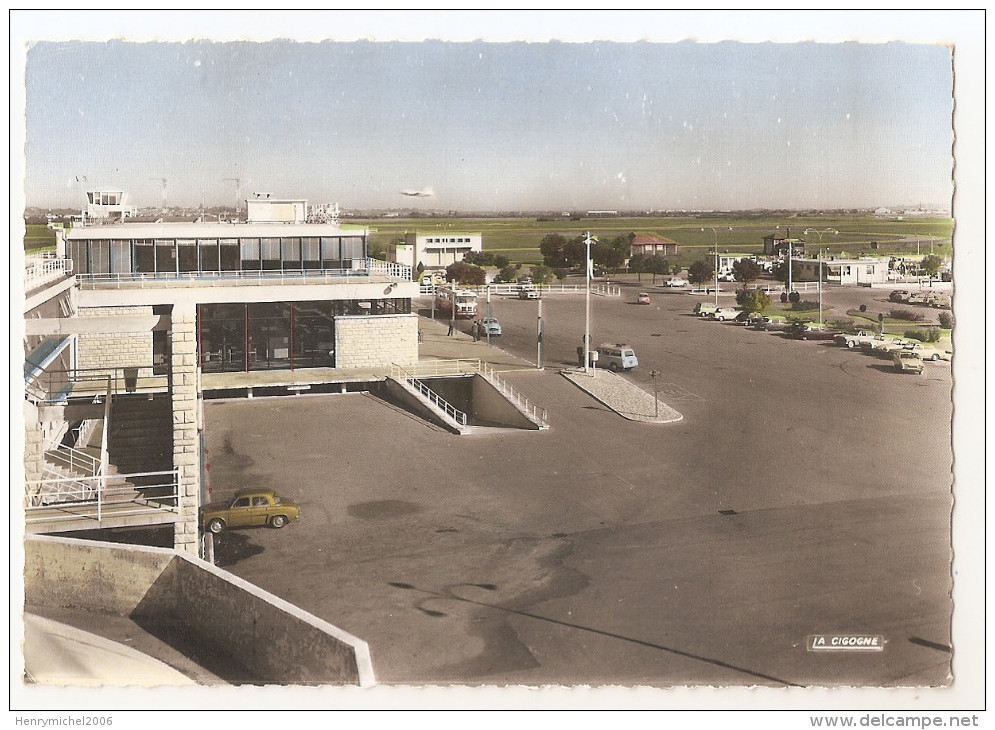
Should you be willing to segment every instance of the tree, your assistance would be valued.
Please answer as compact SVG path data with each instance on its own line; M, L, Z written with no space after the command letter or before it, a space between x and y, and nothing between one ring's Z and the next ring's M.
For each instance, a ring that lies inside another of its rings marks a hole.
M569 271L564 268L558 268L553 271L557 279L562 282L568 277Z
M452 264L446 268L446 277L448 281L467 286L482 286L486 281L486 274L483 268L461 261Z
M782 283L787 283L789 271L788 270L788 264L785 262L777 262L772 269L772 275L774 279Z
M496 255L493 262L494 266L499 269L503 269L509 266L510 260L507 256L501 255Z
M769 295L761 289L746 289L745 287L736 294L736 302L745 312L762 314L771 304L771 300Z
M670 267L670 274L674 276L678 275L682 271L682 266L679 264L675 264Z
M693 285L700 285L713 278L714 270L713 266L710 262L700 259L693 262L688 268L688 280Z
M554 273L553 269L544 265L539 265L541 266L532 267L531 272L533 283L537 285L547 285L551 283Z
M928 255L922 259L921 266L923 269L931 279L937 276L943 264L943 259L934 255Z
M641 281L641 274L648 271L649 263L649 256L641 253L631 256L629 263L629 270L636 273L638 281Z
M540 242L539 249L545 264L551 266L559 266L568 265L565 256L565 252L567 241L565 237L558 233L549 233L544 236Z
M656 285L656 276L666 274L669 270L669 263L662 257L658 255L653 255L648 258L646 270L653 275L653 284Z
M500 281L510 283L516 281L518 269L512 266L508 265L501 268L499 275Z
M733 272L736 280L742 283L745 290L751 283L759 278L762 272L761 267L753 259L741 259L733 264Z

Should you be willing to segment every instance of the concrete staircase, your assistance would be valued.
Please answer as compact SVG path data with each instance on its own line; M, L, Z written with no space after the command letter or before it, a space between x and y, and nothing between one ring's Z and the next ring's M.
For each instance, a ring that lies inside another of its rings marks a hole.
M167 394L163 394L153 398L146 395L132 396L115 396L111 404L110 428L108 434L108 461L113 465L111 472L132 475L146 472L166 471L173 469L173 425L171 400ZM169 482L169 477L145 476L132 476L131 480L139 490Z

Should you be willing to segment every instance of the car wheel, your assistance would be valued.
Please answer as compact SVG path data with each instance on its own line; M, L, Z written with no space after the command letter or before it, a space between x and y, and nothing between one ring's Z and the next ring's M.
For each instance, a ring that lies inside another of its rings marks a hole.
M277 515L271 518L270 524L274 529L279 529L285 526L288 522L286 516L282 515Z
M613 363L609 365L609 369L613 372L617 372L618 370L618 365L614 363Z
M211 520L208 524L208 530L213 534L217 535L224 531L225 527L225 524L223 520L216 518Z
M846 345L848 349L852 349L855 347L855 343L851 340L847 341Z
M937 361L941 358L940 357L938 353L934 353L931 358L932 361Z

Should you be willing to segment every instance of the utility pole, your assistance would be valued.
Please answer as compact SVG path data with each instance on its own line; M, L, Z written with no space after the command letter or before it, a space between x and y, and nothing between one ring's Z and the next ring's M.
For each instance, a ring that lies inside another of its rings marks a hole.
M589 230L585 239L586 253L586 284L585 307L584 361L584 373L590 375L590 300L592 272L591 251L591 245L598 240L591 235Z
M539 370L543 369L543 329L542 306L542 299L540 294L540 297L537 301L538 308L537 313L537 366Z

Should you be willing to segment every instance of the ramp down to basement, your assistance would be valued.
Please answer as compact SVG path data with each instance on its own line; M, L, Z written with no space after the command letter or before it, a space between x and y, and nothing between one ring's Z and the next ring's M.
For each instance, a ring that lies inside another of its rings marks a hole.
M427 420L454 433L463 434L472 432L473 427L506 428L529 430L543 430L548 428L545 412L532 405L531 410L528 402L501 388L500 384L479 373L466 373L457 375L429 376L418 377L392 376L385 380L385 398Z

